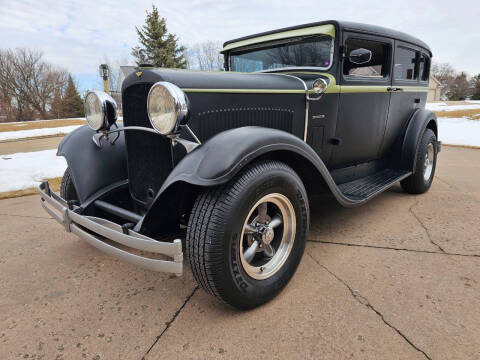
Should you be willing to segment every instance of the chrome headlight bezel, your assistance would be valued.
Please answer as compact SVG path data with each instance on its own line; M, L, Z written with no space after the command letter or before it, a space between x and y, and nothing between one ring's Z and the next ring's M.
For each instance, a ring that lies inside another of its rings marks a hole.
M86 120L89 127L96 131L107 130L117 121L117 113L118 107L116 101L108 94L104 92L94 90L87 92L85 97L84 104L84 108ZM86 103L89 101L95 101L98 108L97 113L89 114L89 105ZM99 119L93 119L94 116L99 116Z
M317 78L313 83L313 87L312 87L315 94L319 95L325 93L328 87L328 81L323 78Z
M188 99L184 92L177 86L169 82L161 81L156 83L150 88L147 99L147 111L149 120L153 128L159 133L163 135L169 135L177 133L179 130L179 126L185 124L188 116ZM156 119L161 113L158 109L154 110L154 107L160 107L159 101L163 101L163 105L170 108L170 112L162 114L165 115L170 116L170 118ZM154 114L155 110L158 114Z

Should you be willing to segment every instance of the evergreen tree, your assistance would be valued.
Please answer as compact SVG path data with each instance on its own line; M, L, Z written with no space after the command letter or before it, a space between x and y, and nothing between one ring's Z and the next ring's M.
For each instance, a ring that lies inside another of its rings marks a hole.
M471 86L473 90L473 93L471 99L474 100L480 100L480 74L476 74L478 75L474 76L471 82Z
M461 72L454 80L452 85L448 94L448 99L452 101L465 100L469 94L470 92L470 84L467 78L467 74L465 72Z
M178 39L174 34L168 33L165 18L160 18L158 10L156 6L152 5L152 11L147 13L145 23L140 29L136 27L137 32L140 44L132 49L132 54L136 60L137 64L148 63L156 67L181 68L186 68L186 60L184 56L185 47L178 45Z
M79 95L71 75L69 74L68 79L67 87L63 99L63 104L62 108L64 117L84 117L84 110L82 98Z

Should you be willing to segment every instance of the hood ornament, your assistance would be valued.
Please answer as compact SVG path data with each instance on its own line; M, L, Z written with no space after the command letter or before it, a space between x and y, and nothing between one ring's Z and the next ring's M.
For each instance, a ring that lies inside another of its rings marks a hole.
M137 77L142 77L140 76L144 73L141 71L137 71L139 72L136 72Z

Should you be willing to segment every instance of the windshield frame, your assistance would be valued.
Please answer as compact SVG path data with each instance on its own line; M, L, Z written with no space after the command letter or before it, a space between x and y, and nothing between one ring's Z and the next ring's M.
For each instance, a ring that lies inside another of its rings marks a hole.
M238 72L233 70L232 69L232 54L240 52L248 52L248 50L257 50L270 47L276 44L280 45L292 42L295 42L310 38L319 37L323 37L328 38L331 42L329 65L326 67L302 66L294 66L275 68L256 71L248 73L259 73L278 72L294 70L307 70L326 71L330 69L333 65L334 54L335 50L335 38L329 35L325 34L312 34L314 35L302 36L298 36L260 43L255 44L237 48L233 49L228 52L228 65L229 71Z

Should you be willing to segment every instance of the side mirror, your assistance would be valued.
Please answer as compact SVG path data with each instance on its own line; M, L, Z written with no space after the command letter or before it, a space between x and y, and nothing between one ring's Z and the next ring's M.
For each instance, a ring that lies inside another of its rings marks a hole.
M351 51L348 57L350 62L358 65L365 64L371 61L372 57L372 52L369 50L363 48L359 48Z

